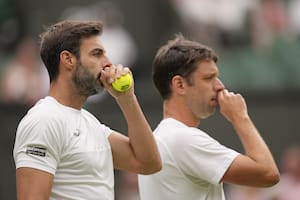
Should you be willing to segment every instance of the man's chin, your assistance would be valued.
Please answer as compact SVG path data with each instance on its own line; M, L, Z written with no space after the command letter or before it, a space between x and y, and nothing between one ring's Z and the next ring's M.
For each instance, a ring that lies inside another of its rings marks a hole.
M204 119L209 118L211 116L215 113L216 109L215 109L211 110L211 111L206 113L200 116L202 117L199 118Z
M88 97L91 96L95 95L102 92L104 90L102 89L95 88L93 89L87 90L79 92L80 95Z

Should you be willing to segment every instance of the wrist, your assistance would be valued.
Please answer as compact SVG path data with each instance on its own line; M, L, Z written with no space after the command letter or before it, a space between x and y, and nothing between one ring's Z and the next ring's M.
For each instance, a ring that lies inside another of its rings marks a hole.
M135 94L130 92L127 93L127 92L124 93L119 95L115 97L115 100L120 104L127 103L127 104L131 102L136 101L137 99Z
M250 115L241 115L243 116L239 116L232 119L232 123L234 126L246 123L251 122L251 120L249 116Z

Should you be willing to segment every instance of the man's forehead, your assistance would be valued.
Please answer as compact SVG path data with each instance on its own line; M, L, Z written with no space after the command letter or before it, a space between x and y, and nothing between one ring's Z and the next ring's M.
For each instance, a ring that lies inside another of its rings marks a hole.
M211 73L218 73L219 71L216 63L212 60L207 60L209 61L203 61L198 64L198 68L197 71L202 74Z
M100 39L100 37L96 36L91 36L93 37L82 38L81 41L81 47L84 48L88 48L92 50L93 49L99 49L99 48L103 50L104 50L103 44L102 43Z

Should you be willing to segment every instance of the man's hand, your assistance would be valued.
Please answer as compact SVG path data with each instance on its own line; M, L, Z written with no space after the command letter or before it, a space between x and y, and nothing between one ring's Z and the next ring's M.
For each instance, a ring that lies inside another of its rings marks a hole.
M117 92L117 91L113 89L112 84L115 79L127 74L128 72L132 77L132 74L129 68L128 67L124 67L120 64L116 66L114 65L104 68L101 72L100 80L106 90L115 98L117 98L124 95L133 94L134 92L134 82L130 89L124 92Z
M218 95L218 100L220 107L220 111L223 116L229 121L233 123L248 116L247 106L244 99L240 94L236 94L232 92L227 92L229 91L225 89L221 91L220 91Z

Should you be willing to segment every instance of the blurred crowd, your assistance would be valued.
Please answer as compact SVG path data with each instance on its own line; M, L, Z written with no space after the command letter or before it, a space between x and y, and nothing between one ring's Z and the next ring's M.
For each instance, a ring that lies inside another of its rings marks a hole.
M221 66L221 78L225 77L224 80L227 86L234 90L253 91L257 92L272 91L297 90L300 86L300 71L298 59L300 48L300 0L254 0L250 1L242 0L169 0L172 4L180 20L182 28L182 32L187 36L217 49L217 52L220 56L219 64ZM246 80L257 80L255 81L244 81Z
M232 49L248 46L254 51L264 54L275 54L269 59L280 59L287 62L286 67L288 72L290 64L295 68L295 63L279 56L280 52L276 55L276 47L278 41L284 41L300 46L300 0L290 0L286 1L276 0L255 0L251 1L241 0L169 0L170 4L174 9L176 13L179 17L181 26L180 31L188 37L219 49L225 49L227 53ZM29 106L47 93L48 80L39 58L36 43L32 38L27 38L21 37L15 45L15 47L10 56L6 56L6 62L0 62L1 88L0 101L6 103L21 103ZM101 19L104 23L105 27L102 39L109 56L115 64L121 63L130 67L136 60L138 52L136 42L127 29L123 25L124 17L119 7L114 3L107 1L101 1L96 3L79 6L74 5L67 8L61 13L60 19L87 19L97 20ZM7 32L7 24L11 19L4 21L0 25L0 36L3 36L3 32ZM280 71L274 67L274 77L279 76ZM91 98L91 101L100 100L101 96ZM282 78L278 77L278 84L283 85ZM284 48L285 44L279 43L280 48ZM6 49L1 49L0 53L4 51Z
M286 84L300 86L300 78L296 70L298 70L297 62L289 58L296 56L300 46L300 0L255 0L251 1L241 0L169 0L170 5L174 10L180 21L180 31L187 37L212 46L225 54L236 49L242 54L228 62L224 57L224 65L228 65L228 74L236 75L234 68L237 62L242 63L241 71L251 75L251 67L259 81L254 87L260 88L259 80L268 80L266 87L286 87ZM13 38L21 34L13 33L18 30L14 17L0 18L0 41L1 45L0 52L0 86L1 90L0 97L0 102L24 104L30 106L47 93L48 81L47 76L38 55L37 42L36 36L15 38L15 44ZM121 63L132 68L138 56L137 43L123 24L124 18L121 8L115 3L108 1L101 1L83 6L75 4L63 10L58 19L67 19L102 20L105 27L102 39L109 56L115 64ZM239 79L228 76L233 85L242 85ZM256 69L261 69L261 76L265 76L265 73L270 73L270 79L261 77L256 73ZM5 49L10 42L15 46L8 54ZM90 102L98 101L102 96L90 97ZM264 58L251 56L254 52L265 56ZM252 51L239 51L245 46ZM282 70L294 77L285 76ZM6 41L4 35L10 33ZM253 62L248 61L253 58ZM244 60L240 61L245 56Z
M170 1L179 15L187 34L191 37L199 41L218 47L223 47L225 48L248 44L256 48L270 48L277 37L283 37L295 40L300 40L300 19L299 15L300 11L300 0L294 0L285 1L279 0L255 0L251 1L239 0L170 0Z
M36 42L31 38L23 38L17 46L15 52L13 56L6 65L3 70L1 74L0 84L1 92L1 101L5 104L17 104L24 105L29 107L33 105L36 101L45 96L48 90L49 86L49 80L48 75L46 69L42 64L38 56L38 48Z
M35 36L22 37L15 45L14 49L6 62L0 62L0 86L1 90L0 97L0 102L6 104L21 104L30 107L38 100L46 95L50 84L46 69L40 60L38 48L38 39L34 40ZM65 9L61 14L60 20L101 20L105 27L101 39L106 49L108 56L114 64L122 64L125 66L131 67L137 56L137 51L135 41L126 29L122 24L123 16L121 11L116 4L108 1L104 1L82 6L73 5ZM89 98L89 102L99 101L106 93L102 93Z
M298 81L297 83L289 82L291 84L300 86L300 75L293 70L298 69L299 62L291 62L291 57L295 58L299 55L300 39L300 0L190 0L168 0L180 20L180 31L189 38L200 41L226 53L232 50L247 47L251 49L256 53L266 56L273 54L271 58L281 58L284 63L285 70L291 70L287 81ZM19 105L30 107L38 100L46 95L49 87L49 80L46 70L41 61L38 51L38 40L36 35L29 36L15 33L18 29L16 20L13 16L3 12L0 16L0 104L9 105ZM65 9L57 20L66 19L101 19L105 26L102 40L109 56L115 64L121 63L132 68L137 59L139 51L135 40L123 24L124 18L120 8L110 1L99 1L98 3L88 4L84 6L78 6L74 5ZM243 187L226 186L226 197L231 200L250 200L298 200L300 196L300 146L294 146L285 150L280 163L282 175L280 183L269 190ZM124 199L139 200L136 175L119 171L116 192L116 199ZM266 73L276 76L280 80L282 70L265 68ZM100 101L103 96L98 95L90 98L89 103ZM277 86L285 84L281 82L275 83L271 79L268 84ZM240 86L244 83L235 81L240 81L237 76L231 80ZM285 46L292 51L286 52L281 49ZM247 62L257 64L257 60L247 60ZM286 53L283 59L280 53ZM280 50L275 55L278 45ZM233 67L229 73L236 71ZM252 84L259 84L258 80Z

